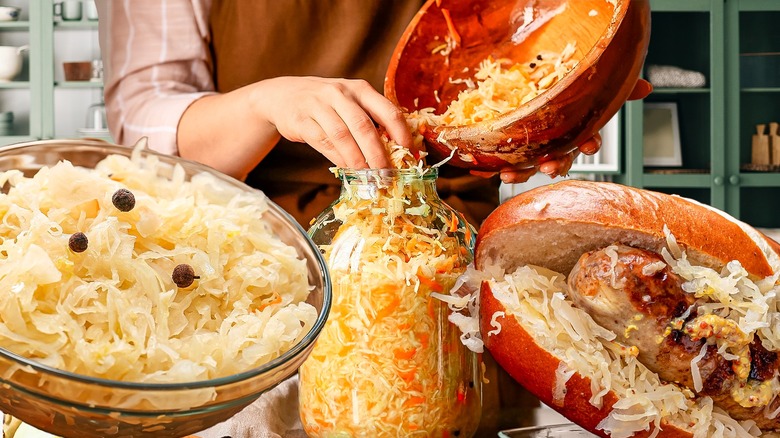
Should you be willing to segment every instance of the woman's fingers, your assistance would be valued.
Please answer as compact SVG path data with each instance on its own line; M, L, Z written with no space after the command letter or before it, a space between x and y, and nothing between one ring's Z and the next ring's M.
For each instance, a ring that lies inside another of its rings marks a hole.
M633 89L628 98L628 100L637 100L642 99L647 96L653 91L653 87L651 83L644 79L640 78L635 85L634 89Z
M602 138L600 134L596 133L595 135L578 146L579 151L587 155L592 155L596 153L600 150L602 143Z
M563 176L567 175L576 157L580 154L580 150L578 149L556 160L549 161L541 164L539 167L539 171L546 174L552 178L559 176Z
M311 118L300 121L298 129L299 134L295 141L300 140L310 145L318 151L335 165L339 167L348 167L346 160L342 156L338 147L332 141L330 137L321 126L318 122Z
M348 96L340 95L333 104L333 108L343 121L359 150L360 157L351 157L347 158L349 162L364 161L370 168L382 168L391 167L387 152L374 123L364 109ZM334 143L339 147L347 147L351 142L341 138L337 142L334 138Z
M511 184L522 183L527 181L535 174L539 171L539 167L531 167L533 168L521 169L513 169L501 170L500 177L502 181L507 184Z
M371 117L384 127L391 139L401 145L410 149L414 148L413 140L403 112L386 98L374 90L372 86L367 82L363 81L355 81L355 96L359 104L368 112Z
M317 149L323 148L336 150L341 158L342 162L338 163L333 162L341 167L360 169L369 167L369 163L361 149L353 136L352 132L340 115L331 106L322 106L313 113L314 120L318 125L325 136L321 141L320 145L310 144Z

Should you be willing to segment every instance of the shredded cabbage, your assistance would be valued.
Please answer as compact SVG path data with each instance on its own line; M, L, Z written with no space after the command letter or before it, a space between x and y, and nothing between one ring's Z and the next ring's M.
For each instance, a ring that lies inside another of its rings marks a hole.
M318 316L315 308L305 302L310 290L306 266L294 248L279 239L263 218L269 207L261 192L242 190L204 172L187 181L182 166L168 166L152 155L144 156L138 146L130 158L111 154L91 169L76 167L66 160L42 169L30 178L15 170L0 173L0 182L9 184L7 193L0 194L0 304L0 347L53 367L79 374L121 381L164 383L198 381L239 373L261 365L277 357L301 340L309 331ZM170 277L175 265L189 263L199 277L191 287L178 288ZM112 194L119 188L129 189L136 198L135 208L125 213L112 206ZM69 250L69 236L82 231L88 238L88 249L80 254Z
M577 61L572 58L576 51L576 43L570 43L559 53L544 51L526 62L513 63L507 68L507 61L502 59L496 60L490 58L483 60L474 76L476 83L469 78L461 79L450 79L454 83L462 83L466 85L466 89L460 92L455 100L449 103L444 113L437 116L426 110L429 121L436 125L459 126L490 120L519 107L548 90L576 66Z
M333 208L337 231L330 244L321 245L333 280L334 298L330 316L310 356L300 369L300 410L304 429L311 436L452 436L457 431L465 435L476 430L480 408L477 357L461 345L457 328L447 323L448 309L434 294L448 294L472 256L457 234L467 232L468 225L436 202L434 180L424 181L419 173L412 169L411 176L373 180L368 178L343 185L342 195Z
M477 320L479 313L479 283L489 281L493 295L504 307L506 317L514 317L540 346L562 361L555 375L554 402L562 402L570 369L591 378L591 404L600 408L604 397L611 389L620 399L597 427L614 438L629 437L640 431L650 431L653 436L663 427L662 421L693 432L695 437L749 437L761 434L753 421L735 421L714 405L709 397L696 398L691 390L664 382L637 360L637 350L614 342L616 335L600 326L586 313L566 300L567 286L563 275L536 266L523 266L508 274L492 267L488 272L478 272L471 264L461 279L461 287L451 292L461 299L449 301L451 310L463 313L457 318L464 336L481 351L481 336L466 319ZM698 308L699 322L725 319L725 324L710 324L708 329L721 336L717 342L724 357L742 357L745 340L755 334L770 351L779 342L777 321L780 284L777 280L778 274L765 279L751 278L738 262L731 262L720 273L712 269L691 265L683 248L678 245L672 234L667 231L667 247L661 251L665 261L684 280L683 290L709 300ZM780 392L780 384L776 376L756 387L743 388L745 400L751 396L770 407ZM706 351L704 347L692 363L694 382L700 383L697 363ZM494 314L491 320L496 332L501 321ZM768 418L778 415L779 411L766 413ZM704 338L710 333L700 333Z

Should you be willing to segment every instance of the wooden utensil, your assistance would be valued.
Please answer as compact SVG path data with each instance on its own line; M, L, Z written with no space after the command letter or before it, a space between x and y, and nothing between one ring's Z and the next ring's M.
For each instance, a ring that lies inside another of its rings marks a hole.
M765 165L770 165L770 161L769 136L765 134L766 126L765 124L760 124L756 126L758 132L752 136L752 155L751 160L752 164Z
M770 160L771 164L776 165L780 165L780 137L778 134L778 122L773 122L769 124L769 138Z
M472 76L482 61L489 57L527 63L542 51L561 52L568 43L576 41L577 66L548 90L520 107L491 120L462 126L436 126L424 131L429 151L435 156L449 156L454 148L458 150L449 163L478 170L497 170L507 167L530 167L574 150L577 145L598 132L625 102L640 75L650 36L650 8L648 0L615 0L591 1L569 0L429 0L411 22L397 46L388 68L384 94L392 101L410 111L431 106L440 115L466 86L450 80ZM448 55L432 51L449 39L457 43Z

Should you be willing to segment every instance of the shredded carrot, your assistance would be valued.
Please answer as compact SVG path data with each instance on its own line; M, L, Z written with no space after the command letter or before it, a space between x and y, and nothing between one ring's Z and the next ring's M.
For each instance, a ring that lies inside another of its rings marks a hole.
M436 6L439 7L441 6L441 0L435 0Z
M461 44L461 38L459 34L455 28L453 23L448 9L441 8L441 10L445 19L450 35L457 47Z
M282 298L280 294L274 293L274 298L270 301L263 303L260 304L253 309L259 312L263 311L266 308L273 305L280 304L282 303Z
M408 350L400 349L402 348L398 348L393 351L393 352L396 359L402 359L406 360L411 359L414 357L417 352L417 349L413 348Z
M472 237L472 232L470 228L470 227L467 226L465 232L465 236L466 242L467 242L471 241Z
M422 350L423 349L427 349L429 344L429 334L427 333L418 333L418 337L420 341Z
M408 408L409 407L417 406L422 404L426 401L424 397L409 397L408 399L404 401L403 406Z
M453 210L451 213L451 220L449 230L449 232L453 232L453 233L457 231L459 222L457 215Z
M419 273L417 276L421 284L427 287L431 290L435 292L442 292L444 288L441 284L434 279L429 278Z
M398 376L408 383L413 381L416 377L417 373L417 369L413 369L409 370L401 371L399 369L398 374L397 372Z
M389 305L381 309L376 313L376 320L380 320L392 314L395 309L400 303L400 299L394 296Z

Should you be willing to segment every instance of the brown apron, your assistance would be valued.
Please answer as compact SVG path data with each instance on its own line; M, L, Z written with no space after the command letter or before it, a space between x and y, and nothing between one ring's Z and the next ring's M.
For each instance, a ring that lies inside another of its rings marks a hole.
M315 76L365 79L381 92L390 55L404 30L422 4L423 0L398 0L386 1L364 0L215 0L210 15L211 43L216 89L220 92L227 92L260 80L281 76ZM297 219L304 228L339 195L340 183L328 169L334 165L309 145L282 140L248 177L247 183L262 190L273 200ZM463 213L475 227L498 205L498 180L473 177L463 170L445 167L440 171L439 192L444 201Z
M279 76L302 75L366 79L381 93L385 74L392 51L407 25L422 4L424 0L214 0L210 17L215 80L217 91L227 92L260 80ZM249 184L262 190L306 228L315 217L336 199L340 191L340 182L328 169L333 165L311 146L282 140L246 179ZM499 429L527 425L531 419L531 407L538 406L538 401L515 382L485 353L486 377L492 382L483 388L483 411L478 436L495 436ZM443 200L466 216L467 220L477 227L498 204L498 178L486 179L472 176L462 169L445 166L439 170L438 191Z

